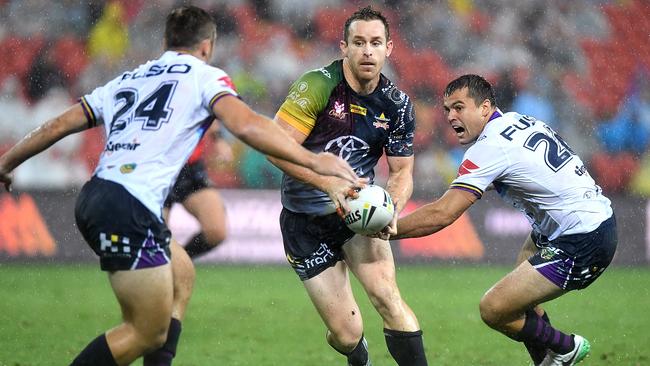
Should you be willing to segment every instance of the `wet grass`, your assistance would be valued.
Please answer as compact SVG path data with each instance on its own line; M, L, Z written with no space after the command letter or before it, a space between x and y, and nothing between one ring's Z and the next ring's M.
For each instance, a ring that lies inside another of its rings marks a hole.
M307 297L298 279L287 266L199 266L194 296L186 319L175 365L345 365L343 357L329 348L324 340L325 329ZM2 265L0 269L0 366L67 365L89 341L119 321L118 308L104 273L91 265L42 266ZM403 296L418 316L425 335L425 343L430 365L527 365L528 359L523 346L491 330L481 322L478 312L478 302L485 290L508 271L507 267L431 265L399 267L398 278ZM572 293L547 305L553 324L561 329L585 335L592 342L592 353L585 365L650 365L650 314L650 268L610 268L610 269L587 290ZM381 322L359 287L354 286L363 314L372 359L375 366L395 365L385 347Z

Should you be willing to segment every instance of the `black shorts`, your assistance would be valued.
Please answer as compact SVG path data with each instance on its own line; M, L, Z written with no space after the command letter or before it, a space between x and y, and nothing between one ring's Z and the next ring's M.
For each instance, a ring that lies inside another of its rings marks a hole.
M335 213L323 216L317 216L295 213L283 208L280 217L280 225L283 237L284 247L287 259L299 277L303 281L314 277L343 259L342 246L355 235L345 224L342 218Z
M573 290L586 288L599 277L612 261L617 247L617 230L615 217L613 216L606 220L595 230L585 234L576 234L561 236L553 240L549 241L542 237L530 236L540 250L532 256L528 260L541 274L559 287L566 290Z
M171 255L169 246L171 238L171 232L164 223L121 185L101 178L94 177L84 185L76 201L75 216L77 225L86 242L100 258L101 269L105 271L131 270L155 267L170 263Z
M203 162L199 160L192 163L188 163L183 166L176 181L164 203L164 207L169 208L171 207L173 203L182 203L190 195L202 189L208 188L213 186Z

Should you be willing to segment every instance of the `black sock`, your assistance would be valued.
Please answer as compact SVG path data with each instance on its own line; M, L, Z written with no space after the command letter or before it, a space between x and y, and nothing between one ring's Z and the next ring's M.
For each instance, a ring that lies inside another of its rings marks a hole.
M200 232L191 239L185 246L185 250L190 257L191 258L195 258L208 252L213 248L210 244L206 239L203 233L204 232Z
M564 333L552 327L549 323L539 316L533 311L527 311L526 316L525 323L523 328L515 338L520 341L534 344L538 347L542 347L547 348L559 354L564 354L570 352L575 346L573 336Z
M172 318L170 324L166 342L160 349L148 354L143 357L143 366L170 366L175 355L181 331L181 323L178 319Z
M73 361L70 366L117 366L109 347L104 333L89 343Z
M343 355L347 357L348 366L368 366L369 362L368 346L364 336L362 336L358 343L353 350L349 353L344 352L338 349L330 344L330 346Z
M527 341L523 341L524 344L529 354L535 365L541 364L546 355L546 348L542 346L535 342ZM550 325L550 320L545 311L542 318L546 323ZM525 313L531 312L536 314L534 310L529 310Z
M413 332L391 330L385 328L384 333L387 346L390 353L399 366L428 366L427 361L423 346L422 331L420 330Z

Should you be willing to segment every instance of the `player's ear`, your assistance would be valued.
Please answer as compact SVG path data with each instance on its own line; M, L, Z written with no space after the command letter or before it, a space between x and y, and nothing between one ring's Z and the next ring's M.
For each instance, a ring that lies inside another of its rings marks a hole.
M346 56L348 44L347 43L345 40L341 40L339 44L339 47L342 55L345 56Z
M392 52L393 48L393 44L392 40L388 40L386 46L387 48L386 57L389 57Z
M489 99L485 99L481 105L481 114L483 118L487 117L490 111L491 107L491 101L490 103Z

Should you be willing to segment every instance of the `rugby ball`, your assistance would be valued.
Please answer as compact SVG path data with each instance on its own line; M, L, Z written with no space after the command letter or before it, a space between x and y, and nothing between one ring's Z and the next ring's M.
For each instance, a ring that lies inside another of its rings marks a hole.
M347 227L357 234L366 235L372 235L377 233L387 226L392 220L394 213L394 207L393 202L388 192L381 187L376 185L369 185L358 191L358 197L354 199L350 198L348 200L350 211L344 218Z

